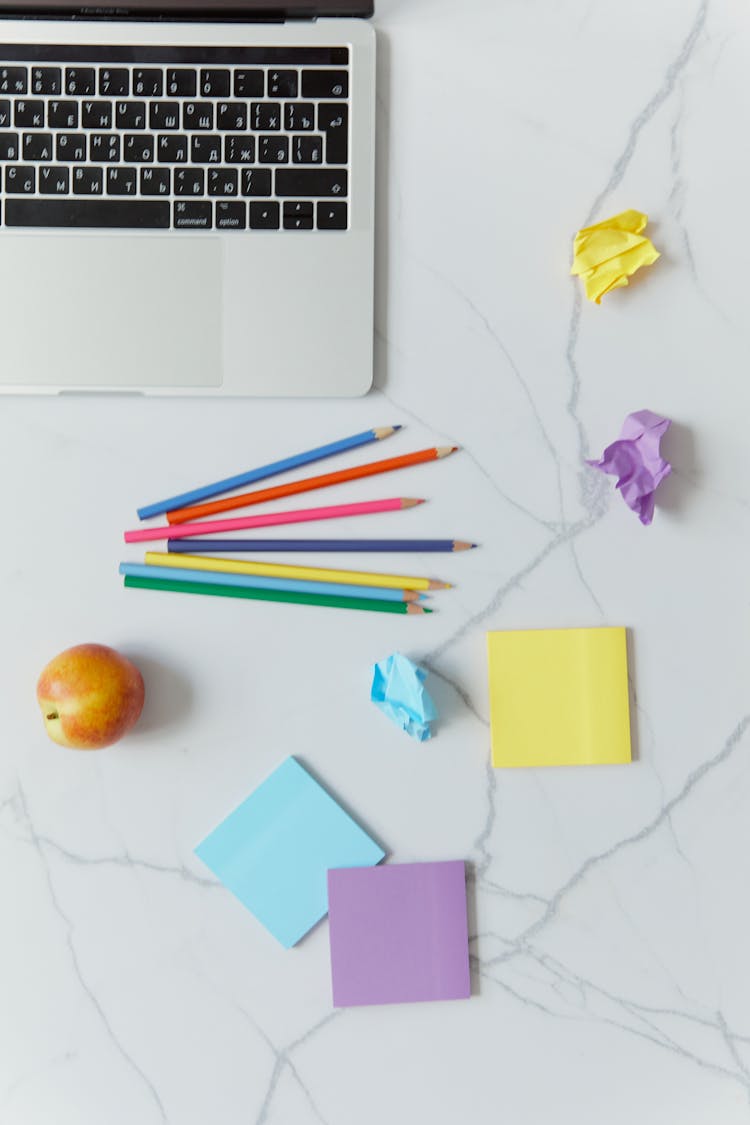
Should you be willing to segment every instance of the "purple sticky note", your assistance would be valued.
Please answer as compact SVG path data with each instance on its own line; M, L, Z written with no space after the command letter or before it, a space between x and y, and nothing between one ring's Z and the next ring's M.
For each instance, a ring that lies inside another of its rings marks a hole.
M328 875L328 898L334 1007L468 998L471 994L469 967L465 868L462 860L329 870Z
M628 415L624 421L619 439L607 447L599 460L590 460L586 463L618 478L616 485L629 507L638 514L640 520L645 526L652 522L654 510L654 493L661 481L671 473L671 465L660 456L660 440L671 424L669 419L646 410L642 410Z

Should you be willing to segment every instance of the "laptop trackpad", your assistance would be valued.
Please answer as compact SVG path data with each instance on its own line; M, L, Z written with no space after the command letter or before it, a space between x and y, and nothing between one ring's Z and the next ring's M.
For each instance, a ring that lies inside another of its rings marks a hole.
M222 379L222 249L220 239L182 236L31 236L5 234L0 241L0 308L5 326L0 367L0 384L57 388L74 387L151 388L220 386Z

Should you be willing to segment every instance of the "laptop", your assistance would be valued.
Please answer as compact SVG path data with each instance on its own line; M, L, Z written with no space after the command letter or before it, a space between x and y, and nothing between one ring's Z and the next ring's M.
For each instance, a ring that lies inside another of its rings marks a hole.
M0 0L0 390L7 393L99 391L204 396L351 396L365 393L371 384L373 356L373 280L375 39L371 26L372 0L130 0L97 0L90 8L67 0Z

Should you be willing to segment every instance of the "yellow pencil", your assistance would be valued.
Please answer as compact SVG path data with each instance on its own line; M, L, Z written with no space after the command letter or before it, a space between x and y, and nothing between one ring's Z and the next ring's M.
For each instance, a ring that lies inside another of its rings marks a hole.
M291 578L351 585L362 585L409 590L429 590L449 588L450 584L426 578L302 566L287 564L281 564L148 551L145 555L145 563L151 565L270 577Z

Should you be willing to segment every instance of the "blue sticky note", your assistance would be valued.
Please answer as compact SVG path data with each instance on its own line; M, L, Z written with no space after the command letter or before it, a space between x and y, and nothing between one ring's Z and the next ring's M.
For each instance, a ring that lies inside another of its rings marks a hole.
M327 873L330 868L372 866L383 860L385 853L364 831L292 756L288 758L194 850L198 856L286 949L294 945L327 913Z
M426 741L432 734L430 723L438 717L434 703L424 686L427 673L402 654L395 653L374 665L370 699L401 729L418 741Z

